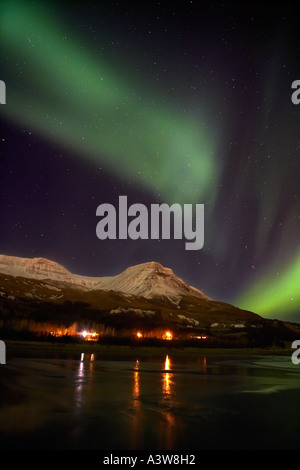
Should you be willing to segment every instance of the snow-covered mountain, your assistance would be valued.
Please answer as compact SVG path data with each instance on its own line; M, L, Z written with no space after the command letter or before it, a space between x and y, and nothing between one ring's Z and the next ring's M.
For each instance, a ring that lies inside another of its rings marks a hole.
M0 273L7 274L16 277L21 277L29 279L42 280L51 280L71 284L78 287L78 288L87 289L93 288L99 281L98 279L75 275L56 262L42 258L25 258L2 255L0 255Z
M11 276L39 280L50 280L60 283L66 284L78 289L87 291L94 290L114 291L124 294L128 294L149 299L156 297L164 297L170 300L175 301L183 296L190 296L210 300L203 292L189 285L175 275L171 269L163 267L159 262L149 262L130 267L118 275L109 277L90 277L77 275L70 272L58 263L42 258L24 258L0 255L0 273L6 274Z
M134 266L128 268L120 274L112 277L103 278L101 282L101 289L110 290L142 297L150 299L154 297L167 297L171 299L185 295L199 297L203 299L209 298L201 291L189 285L175 275L171 269L163 267L159 262L148 262Z

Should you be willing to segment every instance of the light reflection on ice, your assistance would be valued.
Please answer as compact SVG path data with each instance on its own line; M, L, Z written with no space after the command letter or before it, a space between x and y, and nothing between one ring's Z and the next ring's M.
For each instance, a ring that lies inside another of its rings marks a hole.
M94 367L94 362L95 358L94 354L81 353L80 360L75 378L75 409L79 414L84 404L85 396L92 392L92 382ZM87 365L86 360L89 361L89 365Z

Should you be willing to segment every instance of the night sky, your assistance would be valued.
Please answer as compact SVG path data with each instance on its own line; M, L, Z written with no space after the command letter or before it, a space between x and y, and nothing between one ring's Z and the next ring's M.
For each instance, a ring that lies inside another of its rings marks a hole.
M292 103L292 82L300 78L300 40L297 5L286 2L260 2L261 7L238 2L114 2L26 2L2 1L1 6L0 29L1 51L1 78L6 84L6 105L1 105L0 215L0 253L8 255L26 257L44 257L56 261L74 273L93 276L115 275L130 266L148 261L157 261L170 268L180 277L212 297L256 312L266 317L300 321L300 107ZM185 240L99 240L96 235L96 210L99 204L108 203L118 206L119 195L127 195L129 204L142 203L149 207L154 203L205 204L205 242L202 251L185 251Z

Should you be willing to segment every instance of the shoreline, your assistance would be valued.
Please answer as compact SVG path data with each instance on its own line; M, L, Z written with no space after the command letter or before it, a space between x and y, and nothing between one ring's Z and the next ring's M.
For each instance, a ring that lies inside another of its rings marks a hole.
M13 357L53 357L53 354L63 354L70 355L82 353L93 354L100 353L102 357L129 357L137 353L139 357L152 356L158 356L170 354L174 357L191 357L207 355L235 355L239 356L252 355L271 355L290 356L294 350L287 348L247 348L231 348L179 347L169 345L165 346L133 345L101 344L93 342L71 343L48 342L12 340L5 341L6 347L6 356L7 360Z

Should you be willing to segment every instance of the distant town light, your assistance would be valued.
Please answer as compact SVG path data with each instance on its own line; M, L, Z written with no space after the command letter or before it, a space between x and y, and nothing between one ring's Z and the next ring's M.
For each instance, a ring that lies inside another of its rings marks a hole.
M96 341L99 336L100 335L96 332L90 332L86 330L83 331L79 333L86 341Z
M143 335L139 330L136 335L138 338L142 338L143 336Z
M170 340L174 339L173 338L173 333L170 331L165 331L164 336L163 334L163 339Z

